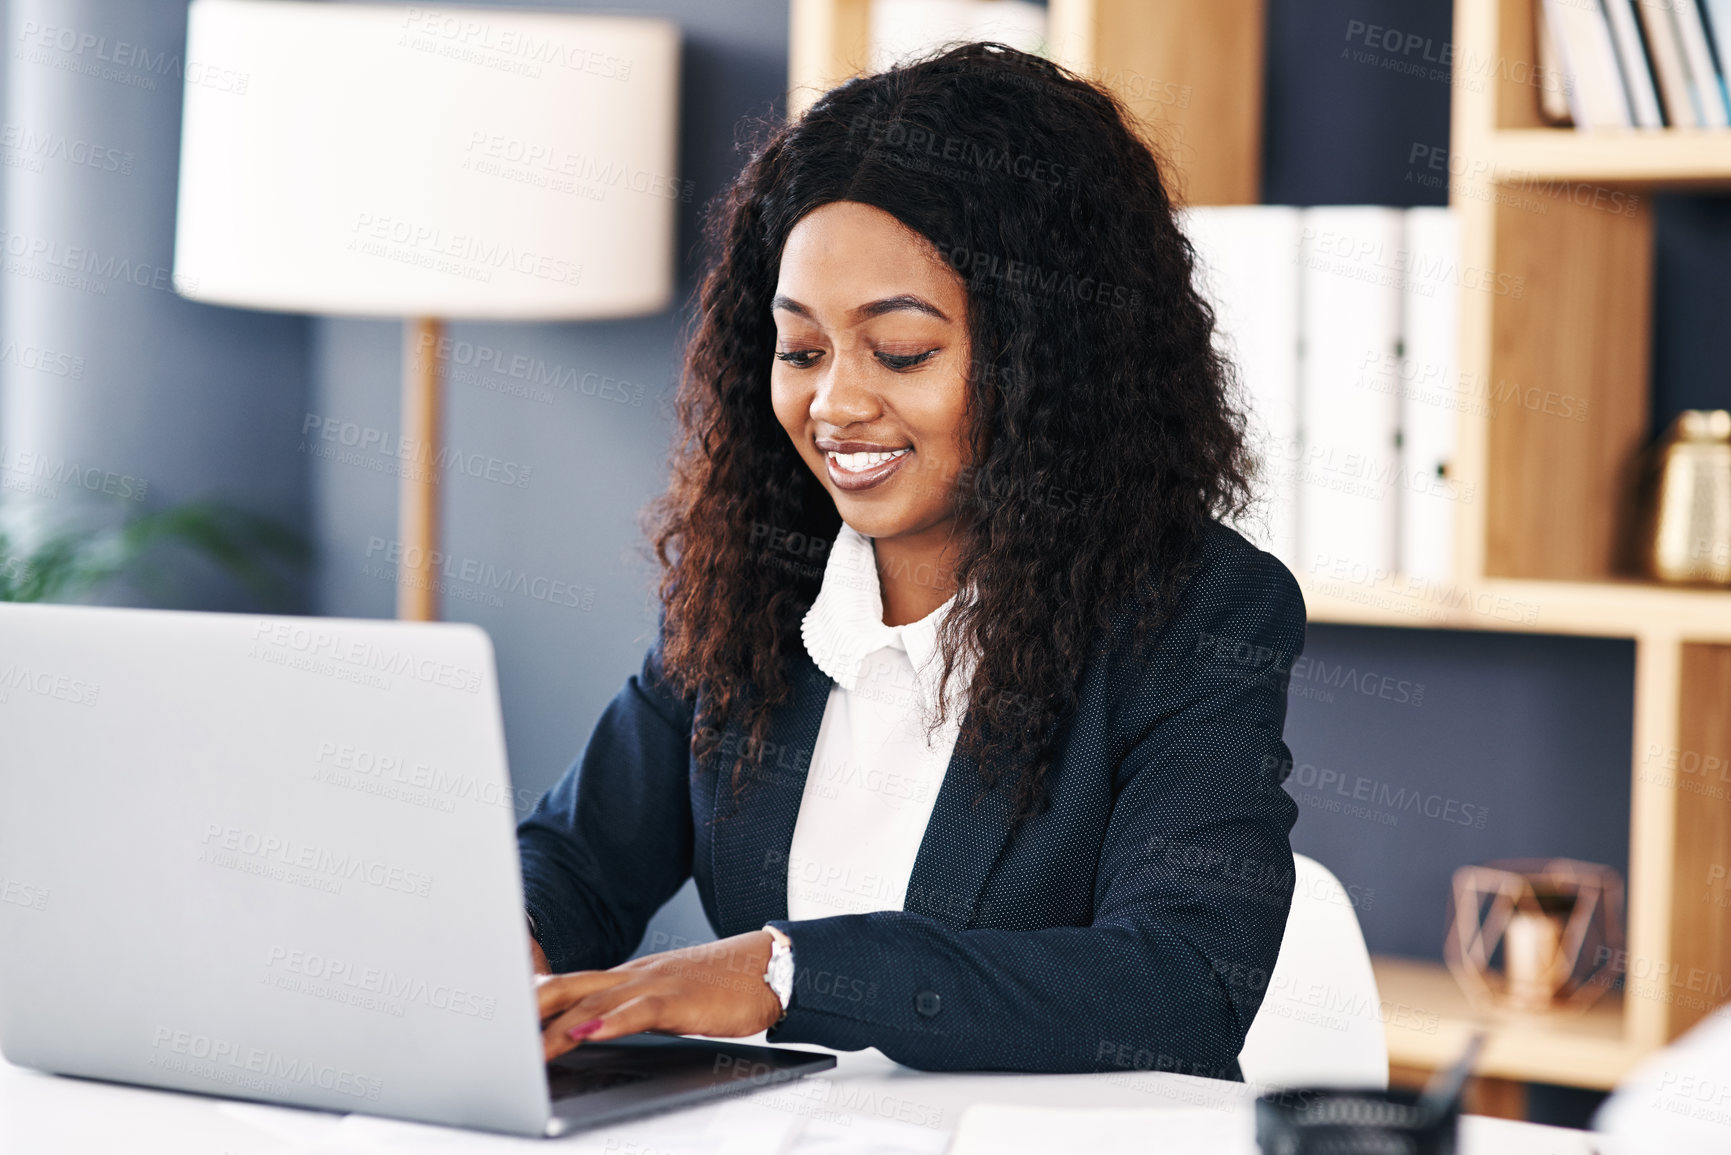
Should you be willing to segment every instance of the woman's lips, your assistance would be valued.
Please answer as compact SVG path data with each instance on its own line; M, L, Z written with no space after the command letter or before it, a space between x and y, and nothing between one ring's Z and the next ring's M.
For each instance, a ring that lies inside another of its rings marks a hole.
M825 452L825 463L831 481L837 488L850 492L858 492L872 489L883 484L901 468L914 451L910 448L894 452L893 455L882 454ZM867 464L873 458L881 459L875 464Z

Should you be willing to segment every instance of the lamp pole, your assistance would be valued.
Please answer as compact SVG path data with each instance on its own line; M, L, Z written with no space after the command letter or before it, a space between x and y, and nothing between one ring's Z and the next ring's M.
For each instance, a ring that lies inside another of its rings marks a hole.
M440 542L440 460L443 393L439 350L444 330L443 322L432 317L405 320L401 406L401 435L412 453L400 472L398 525L401 537L397 581L397 617L402 620L431 621L439 619L436 560Z

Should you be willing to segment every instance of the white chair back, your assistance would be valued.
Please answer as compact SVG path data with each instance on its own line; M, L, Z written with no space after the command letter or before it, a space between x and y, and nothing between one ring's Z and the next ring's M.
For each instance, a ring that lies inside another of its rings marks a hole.
M1295 892L1278 959L1238 1060L1247 1083L1276 1087L1323 1086L1383 1089L1388 1084L1388 1057L1383 1012L1370 958L1351 900L1335 875L1311 858L1295 854Z

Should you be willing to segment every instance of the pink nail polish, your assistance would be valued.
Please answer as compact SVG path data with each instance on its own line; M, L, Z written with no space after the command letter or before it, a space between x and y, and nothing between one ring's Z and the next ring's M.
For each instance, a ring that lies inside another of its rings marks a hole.
M598 1017L568 1029L567 1034L575 1042L580 1042L584 1038L598 1029L602 1024L602 1019Z

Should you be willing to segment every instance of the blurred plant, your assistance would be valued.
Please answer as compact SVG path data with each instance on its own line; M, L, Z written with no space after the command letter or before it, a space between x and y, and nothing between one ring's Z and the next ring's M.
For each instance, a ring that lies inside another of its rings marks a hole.
M153 512L134 514L117 526L53 530L28 549L0 527L0 602L70 601L95 590L123 576L148 589L159 590L164 586L162 569L154 556L159 546L178 545L208 559L243 586L266 608L284 608L292 596L288 573L304 568L312 555L305 538L293 528L218 500L200 500Z

